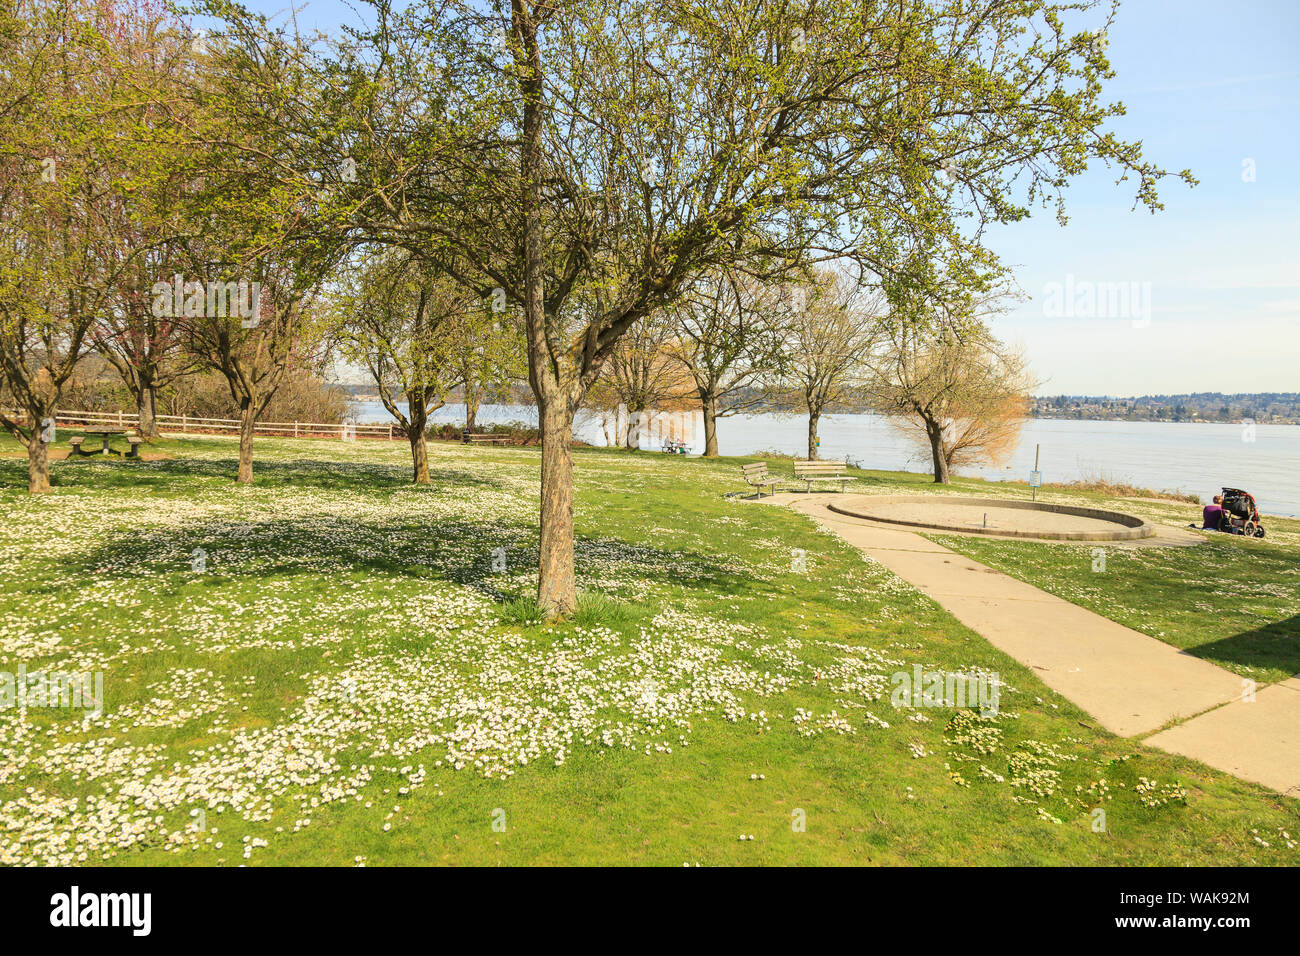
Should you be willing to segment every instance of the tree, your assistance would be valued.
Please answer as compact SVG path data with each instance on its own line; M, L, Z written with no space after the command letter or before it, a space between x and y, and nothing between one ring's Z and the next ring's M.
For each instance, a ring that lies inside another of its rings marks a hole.
M980 241L985 224L1020 219L1038 202L1061 204L1067 181L1096 157L1136 177L1138 200L1157 209L1156 183L1166 173L1106 128L1121 108L1103 102L1104 30L1068 31L1084 9L1050 0L906 0L890 5L809 6L712 0L693 3L595 0L453 2L392 17L381 0L377 27L325 68L311 88L331 90L328 115L301 109L287 126L327 131L303 138L302 159L319 172L322 153L345 151L364 169L335 228L417 250L483 296L498 288L524 313L531 385L538 401L542 443L538 601L549 616L574 609L571 433L574 413L621 336L709 270L763 257L776 272L808 259L844 257L876 277L891 297L924 295L939 274L970 279L1002 268ZM912 254L922 242L933 255Z
M116 370L135 402L140 436L150 440L158 439L157 411L159 390L195 368L191 359L181 353L182 326L175 318L153 314L150 288L153 278L172 273L165 264L176 261L165 254L157 256L138 256L136 267L126 271L104 314L98 318L90 332L93 347Z
M250 19L219 2L217 10L232 13L226 33L201 43L198 74L185 104L171 116L192 138L194 188L186 193L186 233L178 238L192 281L177 275L172 283L160 282L153 286L155 314L176 319L181 326L185 352L199 364L222 374L241 413L237 483L252 483L254 425L288 372L320 369L327 359L326 323L316 305L326 281L347 251L344 239L324 226L338 213L339 199L318 176L285 175L300 157L301 145L285 134L286 125L299 119L299 109L321 94L312 83L307 44L295 33L267 29L265 18Z
M960 465L987 461L999 465L1015 450L1029 407L1029 394L1038 383L1029 372L1024 354L1001 344L981 323L927 329L909 321L892 324L884 339L885 344L873 357L870 390L877 410L892 417L931 454L935 483L949 483L952 469Z
M579 2L543 5L512 0L504 61L488 59L519 105L489 168L515 174L474 198L510 197L492 208L501 227L522 238L515 266L495 278L523 308L529 333L530 373L543 424L539 602L550 615L573 609L572 462L568 446L574 410L618 338L707 269L750 259L761 249L781 264L816 254L850 256L879 275L891 294L930 287L938 270L969 275L995 262L958 224L967 217L1011 220L1024 214L1009 196L1016 177L1029 184L1031 199L1060 189L1089 156L1100 156L1138 174L1140 199L1155 205L1154 182L1163 173L1101 127L1118 110L1097 104L1106 64L1094 34L1066 35L1069 5L957 1L861 7L809 7L801 18L784 5L714 0L693 4ZM598 289L609 306L598 310L572 306ZM938 254L919 264L907 251L921 241Z
M619 339L607 357L603 378L626 416L626 430L620 440L628 448L639 448L639 426L643 417L651 414L653 409L669 404L678 405L691 393L690 385L683 374L681 363L673 360L678 339L678 325L666 311L658 311L645 318Z
M717 418L737 414L760 405L765 397L761 387L765 376L781 371L783 348L780 320L780 306L770 288L731 268L701 276L669 310L675 320L680 343L669 353L686 367L692 378L702 407L705 437L705 458L718 456Z
M44 3L25 0L0 12L0 190L0 386L20 408L18 417L0 414L0 421L28 450L29 492L42 494L50 489L48 448L60 395L87 349L90 330L107 311L112 291L132 257L117 254L124 239L104 210L131 193L150 172L134 130L125 122L134 92L110 41L124 22L112 7L76 0Z
M466 431L476 432L478 411L484 402L503 402L508 400L515 385L526 380L527 366L522 334L514 314L493 311L477 303L478 307L463 312L459 320L459 345L455 356L466 412Z
M174 119L186 109L184 88L197 81L191 41L180 22L168 13L154 13L144 2L132 7L118 0L118 8L132 12L113 33L114 46L137 94L122 108L120 120L148 143L148 159L158 173L126 194L108 196L100 208L122 242L107 252L122 265L109 307L90 330L91 345L116 369L135 401L140 435L151 440L159 437L156 416L159 390L194 367L180 353L180 323L153 312L151 288L156 280L169 279L185 265L175 238L185 233L181 216L186 192L192 188L190 165L191 145Z
M784 391L793 398L792 404L808 415L808 460L818 459L820 417L831 407L852 405L857 399L867 356L879 332L882 307L878 297L864 295L854 282L846 277L823 272L810 292L802 287L793 287L785 323L787 359Z
M343 356L365 368L376 385L383 406L399 422L411 446L414 483L430 483L426 441L428 415L445 404L450 390L463 382L467 365L475 364L468 358L478 346L474 332L481 331L483 304L476 299L467 300L462 288L403 251L374 255L361 267L359 278L338 303L339 334Z
M215 264L195 271L210 278L186 282L171 290L155 287L155 307L160 315L176 319L183 327L184 349L199 365L222 374L240 414L239 452L236 483L249 484L253 482L253 442L256 423L285 377L297 369L317 370L326 363L323 322L313 309L319 290L314 268L301 269L291 260L274 261L263 259L220 267Z

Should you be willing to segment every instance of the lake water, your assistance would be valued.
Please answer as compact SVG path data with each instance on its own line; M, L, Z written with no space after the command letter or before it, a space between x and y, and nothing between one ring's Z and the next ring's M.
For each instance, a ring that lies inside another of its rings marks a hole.
M1300 517L1300 426L1259 424L1250 429L1240 424L1122 422L1036 419L1024 425L1020 446L1004 468L960 468L960 473L995 479L1028 480L1038 445L1044 483L1103 478L1149 488L1190 492L1207 499L1226 485L1251 491L1263 513ZM930 456L879 415L825 415L820 426L821 458L850 459L865 467L892 470L928 471ZM796 415L764 414L723 417L717 427L721 455L745 455L768 451L803 457L806 452L806 418ZM535 407L488 405L479 410L479 423L518 422L537 424ZM604 431L597 417L583 416L575 425L575 437L594 445L605 445ZM359 402L353 404L359 422L388 422L390 418L379 402ZM464 405L448 405L430 417L434 423L464 423ZM696 425L692 451L703 451L702 428ZM642 447L660 447L653 435Z

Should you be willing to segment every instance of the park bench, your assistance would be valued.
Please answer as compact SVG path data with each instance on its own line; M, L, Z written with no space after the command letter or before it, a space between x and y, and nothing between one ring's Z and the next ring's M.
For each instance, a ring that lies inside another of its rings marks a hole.
M488 433L476 433L464 432L462 435L462 441L466 444L507 444L509 441L509 436L505 435Z
M794 464L795 478L805 482L806 490L811 492L815 482L838 482L843 493L846 482L855 479L843 473L846 467L845 462L812 460L797 460Z
M69 440L73 455L89 455L90 453L83 450L82 445L85 440L85 436L75 436Z
M139 446L143 443L143 439L138 436L130 435L127 439L130 445L129 449L125 455L129 458L139 458Z
M775 486L779 484L780 479L769 474L767 462L757 462L742 466L742 470L745 481L752 486L756 487L760 496L764 494L764 488L768 489L768 494L773 494Z

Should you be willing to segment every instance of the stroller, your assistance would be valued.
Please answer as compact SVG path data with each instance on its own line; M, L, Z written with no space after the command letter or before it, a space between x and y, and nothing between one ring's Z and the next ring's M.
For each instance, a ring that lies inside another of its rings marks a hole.
M1251 537L1263 538L1265 534L1254 497L1244 490L1224 487L1222 497L1222 505L1224 512L1219 525L1219 531L1241 534Z

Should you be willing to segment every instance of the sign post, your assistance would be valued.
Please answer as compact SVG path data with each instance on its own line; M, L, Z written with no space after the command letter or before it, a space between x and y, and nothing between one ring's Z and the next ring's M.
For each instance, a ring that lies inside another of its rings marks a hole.
M1042 482L1042 476L1039 467L1039 460L1041 448L1041 444L1036 444L1035 461L1035 466L1033 471L1031 471L1029 483L1032 490L1032 500L1036 501L1036 493Z

